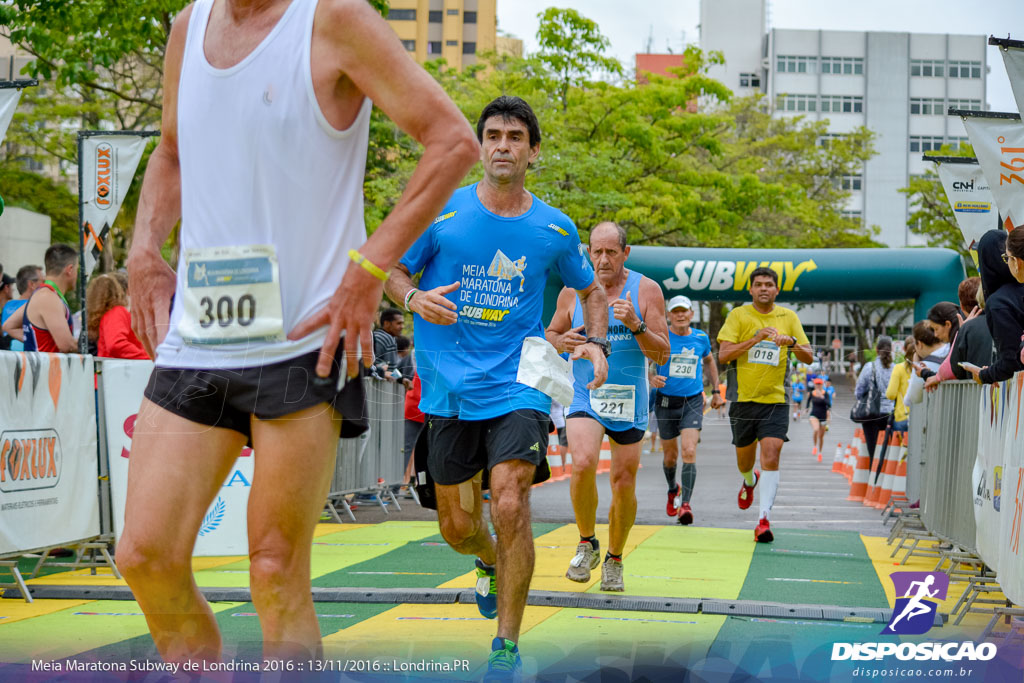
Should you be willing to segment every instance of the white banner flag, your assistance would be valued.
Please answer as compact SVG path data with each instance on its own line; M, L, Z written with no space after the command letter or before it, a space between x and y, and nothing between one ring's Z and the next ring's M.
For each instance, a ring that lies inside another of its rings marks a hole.
M979 164L975 163L938 163L938 172L946 195L969 250L975 251L977 242L984 233L996 226L996 212L991 190Z
M122 205L146 145L147 138L140 135L97 135L83 138L80 158L82 183L82 207L85 254L85 278L90 275L104 248L104 241Z
M3 351L0 355L0 441L0 555L62 545L93 538L100 534L93 359L89 356Z
M20 100L21 88L5 88L0 90L0 142L2 142L5 136L14 114Z
M1000 385L987 385L983 390L979 408L979 434L976 461L972 477L976 530L976 544L978 555L991 567L998 568L1001 554L1000 539L1000 520L1003 509L1001 493L1003 489L1003 456L1002 447L1006 439L1008 423L1005 416L1007 411Z
M1010 219L1015 227L1024 223L1024 125L1019 118L1014 119L967 116L963 121L978 159L1001 215Z
M143 393L154 366L153 362L140 360L105 360L101 362L100 388L101 408L104 412L113 522L115 537L119 539L123 531L127 490L127 477L136 417L143 398ZM254 460L252 449L244 448L217 496L205 514L193 552L194 556L246 555L248 551L247 532L247 517L248 497L254 473Z
M1005 439L1003 453L1002 480L998 490L993 492L1000 500L1001 513L999 543L1001 554L997 570L1000 585L1005 596L1017 605L1024 604L1024 552L1021 545L1024 537L1024 458L1024 372L1018 372L1015 377L1001 384L1005 404Z
M1024 117L1024 49L1020 48L1003 46L999 49L1003 57L1004 64L1019 111Z

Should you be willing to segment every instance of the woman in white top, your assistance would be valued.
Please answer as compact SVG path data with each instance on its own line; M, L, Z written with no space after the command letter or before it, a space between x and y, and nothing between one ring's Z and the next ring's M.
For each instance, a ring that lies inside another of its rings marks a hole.
M949 353L950 345L944 342L936 335L927 321L920 321L913 327L913 335L916 345L914 372L911 376L904 402L906 406L912 410L911 405L922 403L925 380L921 378L921 371L926 368L937 373L942 362Z

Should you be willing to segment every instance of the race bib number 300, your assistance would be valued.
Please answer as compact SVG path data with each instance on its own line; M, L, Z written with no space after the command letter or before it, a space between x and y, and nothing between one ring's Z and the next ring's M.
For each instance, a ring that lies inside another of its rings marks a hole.
M590 391L590 406L599 417L610 420L633 421L635 414L635 387L631 385L606 384Z
M184 286L184 310L178 328L183 340L191 345L214 345L264 341L280 341L284 339L283 319L276 249L270 245L250 245L187 250L185 259L186 279Z
M697 375L697 368L698 358L691 353L671 354L670 359L669 376L673 378L688 379L694 379Z
M780 357L780 347L773 342L765 340L756 344L748 350L748 363L761 364L773 366L778 366Z

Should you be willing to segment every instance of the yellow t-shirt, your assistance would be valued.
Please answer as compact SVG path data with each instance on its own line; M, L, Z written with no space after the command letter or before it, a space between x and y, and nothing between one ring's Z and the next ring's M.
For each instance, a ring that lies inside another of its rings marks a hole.
M738 401L770 404L786 402L784 385L786 373L789 349L781 349L773 342L766 340L754 346L735 360L738 391ZM782 335L793 337L797 344L805 345L809 343L796 313L790 309L776 305L771 312L764 314L757 311L752 304L746 304L731 310L718 335L718 341L741 343L755 336L758 330L767 327L774 327Z
M895 402L893 421L900 422L908 419L908 409L904 402L904 397L907 391L910 377L910 373L907 369L905 363L899 363L894 365L886 393L886 397Z

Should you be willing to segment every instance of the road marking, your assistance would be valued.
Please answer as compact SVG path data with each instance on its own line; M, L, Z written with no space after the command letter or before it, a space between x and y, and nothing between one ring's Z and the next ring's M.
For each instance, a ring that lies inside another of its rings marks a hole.
M854 553L843 553L820 551L797 550L791 549L771 548L770 552L789 554L811 555L818 556L845 557L855 557Z
M855 585L861 585L861 582L855 582L832 580L809 579L803 578L796 578L772 577L765 580L771 581L794 582L801 582L824 583L832 584Z

